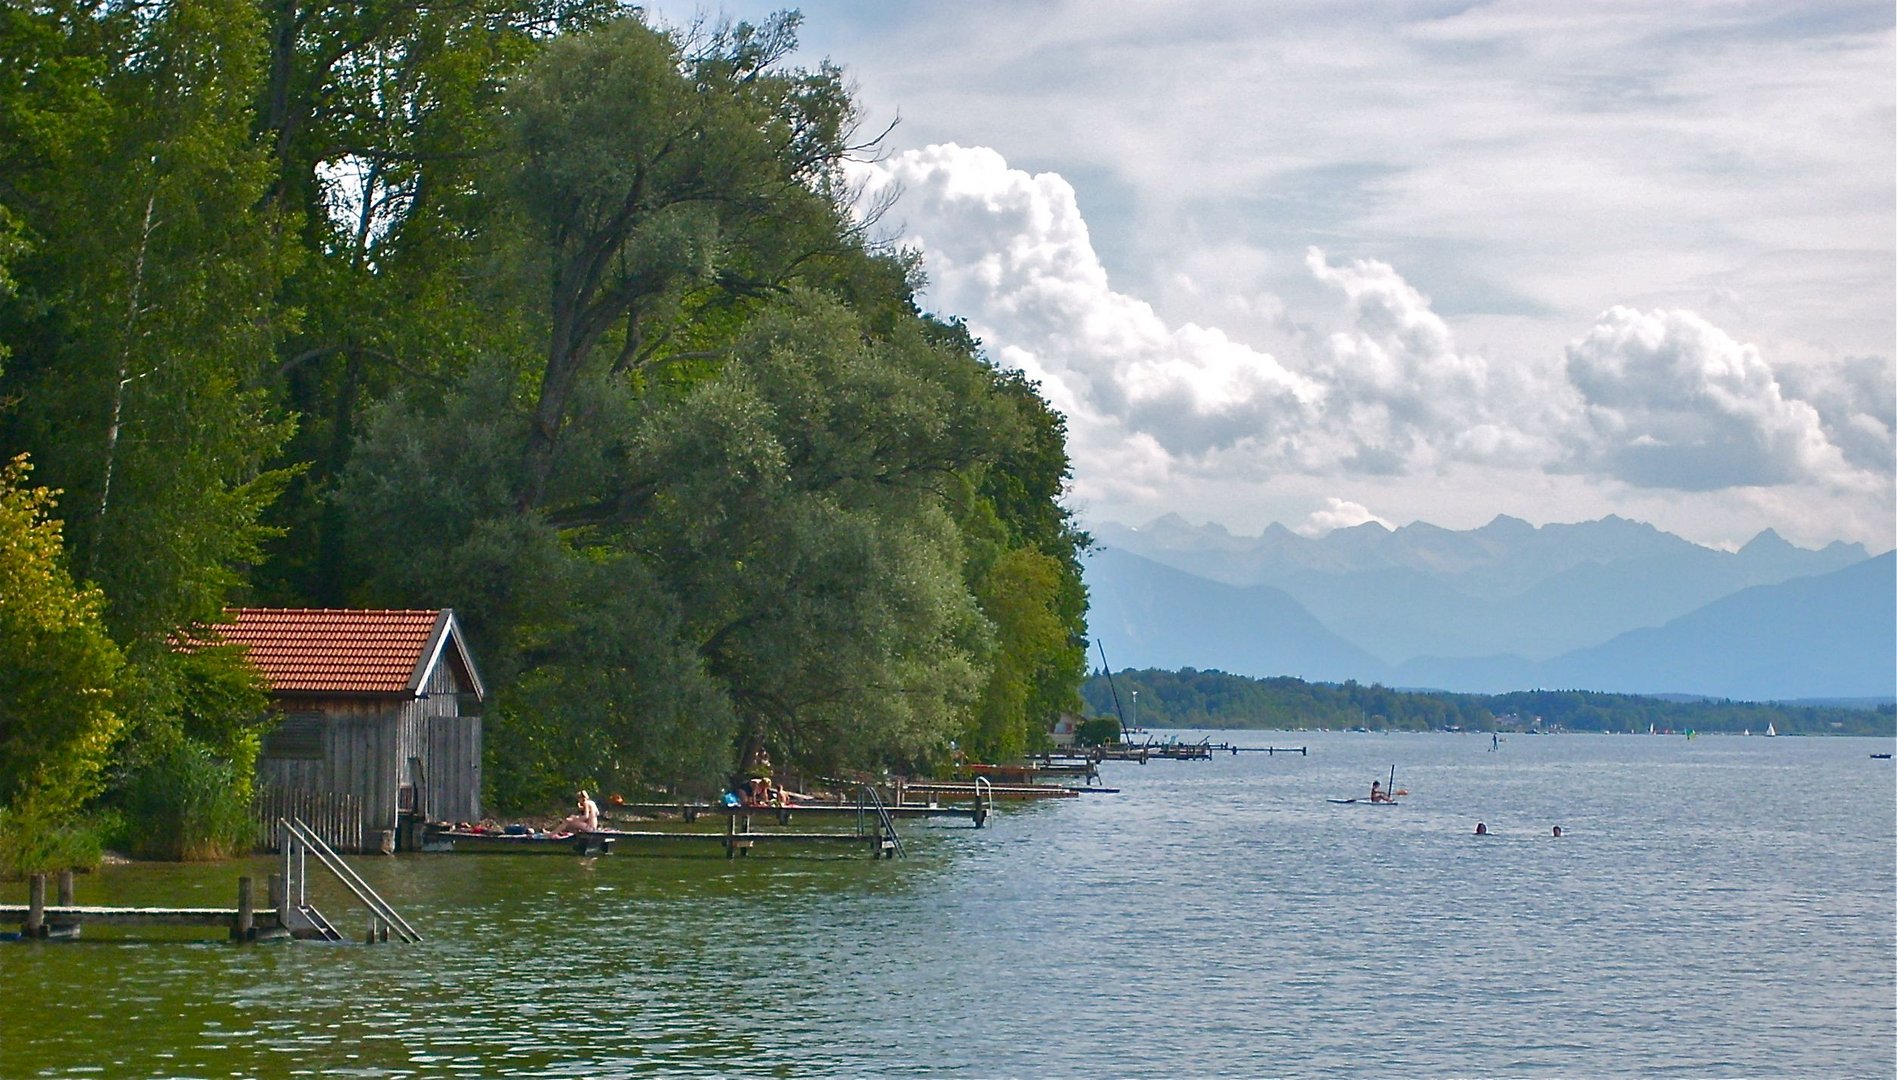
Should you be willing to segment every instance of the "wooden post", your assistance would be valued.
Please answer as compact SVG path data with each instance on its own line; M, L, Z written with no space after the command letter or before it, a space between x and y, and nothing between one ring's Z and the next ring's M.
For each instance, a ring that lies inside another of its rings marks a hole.
M238 894L237 915L231 930L231 939L237 941L250 941L254 936L254 900L253 879L249 876L240 876L238 884Z
M290 926L288 915L289 904L284 876L280 873L271 873L267 879L267 893L268 903L277 913L279 927L287 931Z
M58 881L58 905L63 906L75 906L74 871L68 868L61 871Z
M32 874L29 883L29 908L25 925L23 929L23 936L38 937L45 935L46 877L44 873Z

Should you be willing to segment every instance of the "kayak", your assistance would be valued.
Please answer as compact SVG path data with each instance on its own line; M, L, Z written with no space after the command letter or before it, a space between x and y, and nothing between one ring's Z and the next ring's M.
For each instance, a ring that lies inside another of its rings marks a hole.
M1334 804L1347 805L1353 804L1387 806L1400 805L1400 802L1392 800L1378 800L1374 802L1368 799L1349 798L1351 799L1330 799L1326 801Z

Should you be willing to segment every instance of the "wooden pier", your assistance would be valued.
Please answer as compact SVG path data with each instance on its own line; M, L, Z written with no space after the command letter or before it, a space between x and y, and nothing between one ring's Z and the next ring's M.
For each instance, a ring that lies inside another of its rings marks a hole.
M447 829L431 826L421 832L418 849L425 853L466 853L545 854L591 856L611 854L615 836L605 832L580 833L559 835L492 833Z
M748 809L754 816L773 818L782 826L798 818L825 819L854 816L859 812L853 804L836 802L799 802L781 806L729 807L722 804L698 802L682 803L627 803L614 805L605 817L613 818L615 814L632 814L647 818L675 818L692 824L701 816L717 816ZM892 818L969 817L978 828L986 821L986 807L976 804L958 805L920 804L890 801L883 807ZM976 794L973 784L963 784L956 787L954 795L972 800ZM912 783L905 790L918 790Z
M19 939L71 940L79 937L83 925L222 927L230 940L241 942L287 935L275 897L283 891L280 877L271 875L272 902L260 910L254 903L252 877L239 877L236 907L136 907L81 905L74 903L73 875L70 869L59 874L55 901L47 903L47 875L38 873L29 879L29 899L25 905L0 904L0 924L20 926Z
M1009 784L972 781L903 781L895 787L898 802L890 807L892 813L902 810L942 813L951 811L928 806L928 800L972 798L981 793L990 794L994 800L1020 800L1054 798L1074 798L1087 791L1105 792L1112 790L1053 784ZM919 804L916 799L925 800Z
M224 927L230 940L240 942L279 938L342 941L344 937L312 904L308 895L308 861L313 857L370 911L366 942L387 941L392 934L402 941L419 942L422 936L386 903L339 855L298 818L279 819L281 872L268 875L266 905L256 905L252 877L239 877L236 907L121 907L74 904L73 873L69 870L59 874L55 903L47 903L47 876L39 873L30 877L28 902L24 905L0 905L0 924L19 924L19 940L78 938L83 925Z
M694 802L662 803L616 803L601 821L607 826L591 832L564 835L479 833L430 825L421 835L419 847L426 852L541 853L597 856L636 846L720 845L729 859L745 855L761 844L862 846L877 858L894 858L905 854L894 824L897 818L948 816L969 817L977 828L986 821L993 799L975 798L969 806L891 805L871 785L861 785L854 802L798 802L781 805L755 806ZM789 828L795 822L832 824L832 828ZM702 818L722 819L722 828L699 826Z
M1062 777L1079 777L1091 782L1098 778L1098 759L1090 755L1085 757L1067 758L1040 758L1018 763L1000 764L972 763L961 766L958 771L999 783L1024 784L1047 778Z
M1198 743L1155 743L1097 748L1094 752L1100 760L1132 761L1143 764L1150 760L1209 760L1217 753L1229 753L1235 756L1240 753L1293 754L1308 756L1307 747L1250 747L1221 742L1216 744L1209 741Z

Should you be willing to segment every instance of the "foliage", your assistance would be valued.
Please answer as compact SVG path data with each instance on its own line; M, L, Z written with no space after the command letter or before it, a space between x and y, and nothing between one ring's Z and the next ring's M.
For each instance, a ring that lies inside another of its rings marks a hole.
M23 822L59 829L76 822L81 806L98 791L108 756L122 724L113 702L122 671L121 655L104 631L101 620L102 597L96 589L76 587L63 563L60 524L49 519L54 493L25 486L29 468L23 456L0 468L0 805L11 809L16 828Z
M1075 737L1076 744L1083 747L1110 746L1120 742L1122 732L1120 723L1116 717L1092 717L1082 721L1076 728Z
M1187 668L1176 671L1128 669L1113 676L1123 702L1137 690L1141 725L1183 728L1228 728L1519 731L1684 732L1763 732L1770 724L1781 734L1897 735L1897 708L1887 704L1868 709L1707 700L1678 700L1614 693L1539 690L1489 695L1394 690L1376 685L1308 683L1289 677L1261 679ZM1106 678L1096 674L1082 690L1090 709L1109 713L1114 706Z
M129 853L142 858L192 861L221 858L243 853L251 845L251 827L248 770L214 754L210 748L192 739L179 739L145 760L128 778L120 794L122 833L117 839Z
M360 5L167 0L148 5L6 5L0 18L0 452L27 452L65 495L65 556L126 663L109 681L128 736L87 775L113 779L108 799L144 845L209 853L233 841L232 807L248 795L266 699L238 656L200 643L227 603L455 607L486 678L489 802L524 809L585 786L709 794L752 747L805 775L945 760L953 743L995 756L1040 746L1056 713L1076 707L1084 666L1080 534L1061 503L1069 477L1063 422L1020 374L995 369L960 324L920 313L916 256L868 244L843 180L858 114L839 68L792 66L798 16L667 30L614 0L396 0Z
M102 861L104 850L102 830L96 821L83 821L53 815L44 807L0 808L0 880L19 879L37 873L45 873L72 868L93 868Z

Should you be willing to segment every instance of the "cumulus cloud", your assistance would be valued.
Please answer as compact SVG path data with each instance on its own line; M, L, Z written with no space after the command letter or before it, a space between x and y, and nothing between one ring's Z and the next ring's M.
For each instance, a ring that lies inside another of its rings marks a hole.
M978 334L1006 351L1002 358L1045 382L1060 382L1058 394L1077 413L1115 419L1176 455L1196 455L1252 440L1275 440L1302 428L1322 389L1267 354L1207 327L1166 325L1148 303L1113 291L1092 246L1071 185L1059 175L1011 170L995 151L949 144L910 151L881 164L861 167L866 198L877 198L893 186L904 193L898 208L907 226L902 240L923 249L933 305L966 316Z
M1805 402L1816 410L1825 434L1852 467L1888 477L1897 458L1897 367L1890 356L1875 357L1847 357L1788 368L1779 374L1781 384L1790 396Z
M1574 434L1575 466L1600 469L1633 485L1694 491L1807 482L1848 482L1851 470L1812 404L1788 396L1770 365L1753 346L1740 343L1693 312L1641 311L1617 306L1604 313L1586 336L1567 347L1567 369L1570 381L1584 399L1584 422Z
M1479 354L1458 349L1447 323L1430 308L1429 300L1384 262L1362 259L1334 268L1316 248L1308 250L1305 263L1314 277L1344 295L1350 326L1329 334L1315 356L1313 373L1328 389L1328 426L1354 445L1346 460L1370 471L1415 472L1445 461L1547 461L1558 449L1549 432L1564 395L1549 382L1549 373L1524 365L1495 364Z
M1525 365L1499 365L1457 348L1450 330L1424 297L1387 264L1366 259L1333 266L1315 248L1306 255L1310 274L1341 300L1342 329L1307 339L1287 356L1267 352L1212 326L1167 324L1148 303L1114 290L1093 248L1071 186L1058 175L1012 170L994 150L939 144L858 168L865 200L900 192L901 241L923 250L931 305L966 317L997 359L1041 381L1051 401L1067 413L1077 440L1134 439L1159 456L1142 471L1152 476L1179 471L1416 473L1449 461L1548 460L1558 443L1539 431L1558 396L1545 385L1549 374ZM1276 309L1282 301L1266 296L1255 301L1262 310Z
M1253 489L1293 477L1442 478L1449 472L1584 477L1633 489L1700 492L1814 483L1862 490L1892 475L1891 361L1856 359L1780 373L1755 349L1690 311L1611 308L1561 354L1496 358L1460 345L1450 325L1392 264L1370 258L1334 262L1314 247L1303 258L1322 308L1282 318L1284 342L1273 353L1214 326L1168 322L1147 302L1115 290L1095 251L1071 185L1059 175L1015 170L994 150L946 144L908 151L856 169L867 200L895 195L901 242L923 251L930 307L965 317L996 360L1034 377L1068 420L1082 499L1150 504L1185 486L1207 491L1220 483ZM1301 527L1320 530L1381 520L1361 505L1332 498ZM1259 310L1283 310L1281 297L1259 296Z

